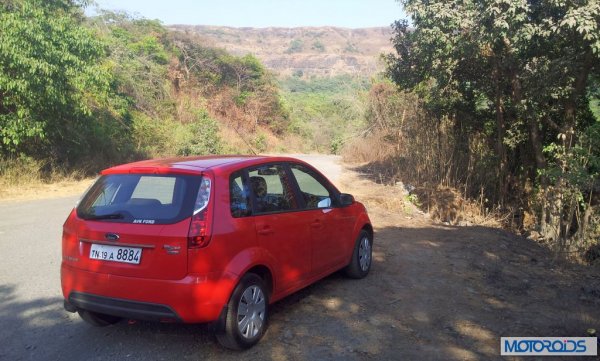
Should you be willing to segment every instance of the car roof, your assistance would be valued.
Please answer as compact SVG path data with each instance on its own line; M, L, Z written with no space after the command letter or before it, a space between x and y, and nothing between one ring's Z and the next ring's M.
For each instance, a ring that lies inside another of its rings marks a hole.
M155 159L141 161L120 165L103 170L101 174L145 173L153 173L162 174L171 173L198 174L208 169L218 168L224 166L237 166L242 167L274 161L291 161L305 163L296 159L288 157L272 156L244 155L223 155L221 156L212 155L208 156L180 157Z

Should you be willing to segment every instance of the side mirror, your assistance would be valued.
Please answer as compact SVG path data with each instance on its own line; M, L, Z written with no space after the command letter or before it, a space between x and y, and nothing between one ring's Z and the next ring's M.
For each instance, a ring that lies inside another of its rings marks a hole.
M327 208L331 207L331 199L328 197L327 197L318 202L317 207L318 208Z
M353 204L354 204L355 200L353 196L349 194L343 193L341 193L339 199L340 206L343 207L349 206Z

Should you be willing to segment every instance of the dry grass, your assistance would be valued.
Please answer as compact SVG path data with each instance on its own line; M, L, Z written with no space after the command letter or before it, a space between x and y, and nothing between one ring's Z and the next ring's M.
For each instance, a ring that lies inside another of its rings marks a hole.
M28 158L14 160L5 160L0 162L0 201L28 200L60 197L81 194L92 182L93 178L85 177L82 172L72 171L73 172L55 171L45 174L41 171L47 165L42 162Z
M403 212L410 214L417 208L429 215L432 220L453 225L477 225L498 228L508 228L508 216L493 209L488 209L480 202L466 198L456 189L445 186L422 186L412 189L409 194L405 189L401 181L405 181L401 168L395 161L393 155L396 149L387 146L382 134L375 133L346 146L343 152L344 160L354 165L355 169L359 171L368 172L367 176L376 182L377 186L373 182L363 181L370 184L370 188L364 187L363 195L365 203L380 207L389 211Z
M362 138L360 137L352 140L344 146L341 153L345 161L353 163L363 163L376 161L380 161L391 158L397 152L397 148L384 139L387 133L379 131Z
M93 181L93 177L88 179L78 180L63 180L50 183L38 182L32 182L18 186L5 186L0 180L0 201L14 201L29 200L53 198L80 195L90 186Z
M370 174L366 177L355 171L345 173L341 185L341 190L355 195L357 199L364 203L368 209L376 208L410 217L418 213L426 213L431 220L448 223L452 225L476 225L497 228L503 228L502 215L493 211L487 211L475 202L465 199L457 190L447 187L417 188L408 193L401 182L395 185L386 185L382 182L376 183L368 178L377 178L377 175ZM346 167L359 170L365 167L354 165Z
M288 134L279 138L267 130L261 128L254 132L243 130L236 131L233 127L226 127L222 126L219 130L219 136L224 140L225 146L225 153L237 154L270 153L308 153L312 150L309 144L298 135Z
M465 198L462 194L455 189L448 187L438 186L436 187L419 187L414 189L413 193L417 196L421 209L429 213L432 219L442 222L446 222L453 225L457 225L461 224L466 225L473 224L497 228L501 228L504 222L502 221L505 217L497 212L488 210L476 202Z
M396 186L388 186L376 183L356 171L346 171L340 182L340 191L352 194L367 207L367 209L377 208L385 211L397 213L402 213L408 217L419 211L408 199L406 191L402 187ZM355 168L352 166L346 166L346 169L350 169Z

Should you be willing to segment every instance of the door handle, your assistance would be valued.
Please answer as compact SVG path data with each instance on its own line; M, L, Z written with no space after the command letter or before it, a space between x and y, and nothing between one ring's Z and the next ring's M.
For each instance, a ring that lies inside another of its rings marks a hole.
M319 228L323 228L323 224L321 220L318 219L316 220L310 224L311 226L311 227L319 229Z
M269 226L266 226L256 232L260 235L269 235L274 233L273 229Z

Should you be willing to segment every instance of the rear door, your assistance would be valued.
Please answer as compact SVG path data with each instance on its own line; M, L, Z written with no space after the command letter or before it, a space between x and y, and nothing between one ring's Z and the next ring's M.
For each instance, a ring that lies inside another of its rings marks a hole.
M283 292L296 287L311 275L311 252L310 231L308 227L307 220L298 213L298 202L295 197L289 175L284 164L270 164L251 169L248 173L250 186L257 237L260 245L268 251L276 261L276 279L278 290Z
M190 219L200 182L201 176L184 175L121 174L102 176L84 197L77 209L78 225L74 230L80 262L74 265L91 271L123 276L162 279L182 279L187 273L187 238L190 225Z

